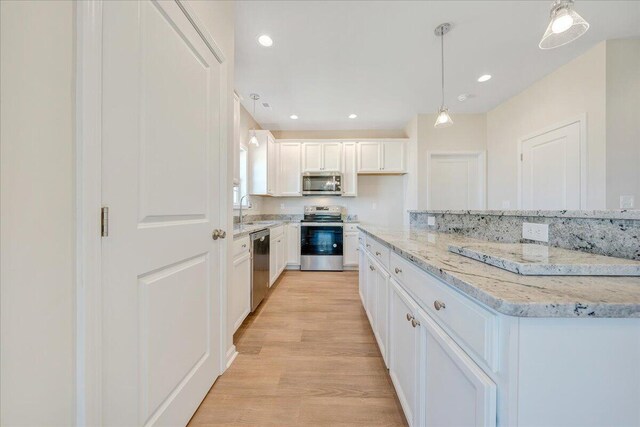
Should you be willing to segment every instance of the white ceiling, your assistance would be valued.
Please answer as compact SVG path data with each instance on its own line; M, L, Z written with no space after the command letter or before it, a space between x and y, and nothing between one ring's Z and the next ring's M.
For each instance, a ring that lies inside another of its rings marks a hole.
M445 102L453 113L485 112L524 89L545 75L584 52L601 40L640 36L640 1L577 1L574 8L591 24L589 31L575 42L556 49L544 51L538 48L538 43L548 23L549 1L239 1L236 7L236 58L235 85L245 107L252 113L251 92L260 93L261 99L256 108L256 119L263 127L274 130L402 129L414 114L435 112L440 105L440 41L432 32L439 23L452 22L453 29L445 38L446 94ZM269 34L275 43L269 48L259 46L257 36ZM486 72L494 76L487 83L478 83L475 79ZM476 96L462 103L456 100L460 93L470 93ZM273 109L264 109L260 102L268 102ZM347 119L349 113L357 113L358 119ZM290 120L290 114L298 114L299 120Z

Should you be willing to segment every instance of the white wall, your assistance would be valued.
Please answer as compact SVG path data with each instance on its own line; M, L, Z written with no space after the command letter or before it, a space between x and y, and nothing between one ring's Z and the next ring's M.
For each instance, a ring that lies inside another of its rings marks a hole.
M602 42L582 55L561 67L487 113L488 181L488 209L500 209L504 200L508 201L513 209L517 207L517 142L520 138L561 122L575 118L586 112L587 118L588 181L587 209L603 209L605 205L606 127L605 123L606 75L606 43Z
M4 426L69 426L74 424L75 351L74 214L74 6L72 2L20 1L1 1L0 6L1 127L0 140L1 153L0 250L1 309L0 424Z
M607 209L614 209L620 208L620 195L633 195L635 199L634 209L640 209L640 40L634 40L612 40L607 42L606 47L606 180Z
M305 197L262 197L262 214L302 214L304 205L338 205L346 207L348 214L357 214L361 222L369 224L398 228L403 226L403 217L406 213L403 207L403 176L384 176L362 175L358 177L358 197L317 197L313 196Z

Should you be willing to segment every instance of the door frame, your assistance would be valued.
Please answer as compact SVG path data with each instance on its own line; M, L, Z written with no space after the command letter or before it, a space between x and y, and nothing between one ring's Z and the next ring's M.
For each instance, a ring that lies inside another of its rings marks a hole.
M76 227L75 278L76 282L75 321L75 420L77 426L102 425L102 260L102 245L100 213L102 206L102 127L102 42L103 0L86 0L76 3L76 21L75 50L76 55L75 108L75 193ZM229 105L227 94L227 77L223 71L220 84L223 94L221 98L220 163L220 224L225 230L230 222L229 210L232 194L228 189L229 117ZM220 315L219 375L227 368L226 346L227 336L227 287L229 239L226 244L220 245L220 261L218 307ZM174 0L221 64L226 61L225 55L187 2L183 0Z
M430 209L431 199L430 192L431 194L431 186L432 158L436 156L449 155L472 156L476 156L479 161L481 183L480 184L482 206L480 210L486 209L487 203L487 173L486 150L474 150L470 151L426 151L427 161L427 192L426 196L427 204L427 208Z
M583 113L570 119L561 121L518 138L517 143L517 155L516 159L517 165L517 208L522 210L522 171L522 162L523 146L524 142L531 139L573 124L578 122L580 126L580 139L579 143L580 147L580 209L587 209L588 175L587 118L587 113Z

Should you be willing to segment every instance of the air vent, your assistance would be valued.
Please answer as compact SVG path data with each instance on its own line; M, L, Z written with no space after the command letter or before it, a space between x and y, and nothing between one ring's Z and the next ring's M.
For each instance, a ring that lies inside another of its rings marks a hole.
M265 109L271 110L272 108L270 104L266 102L263 102L262 104Z

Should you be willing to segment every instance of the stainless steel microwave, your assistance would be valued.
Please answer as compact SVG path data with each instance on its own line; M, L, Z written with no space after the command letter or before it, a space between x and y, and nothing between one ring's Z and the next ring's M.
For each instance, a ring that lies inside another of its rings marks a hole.
M342 189L342 174L339 172L307 172L302 174L302 193L304 196L317 195L326 195L341 196L343 192Z

